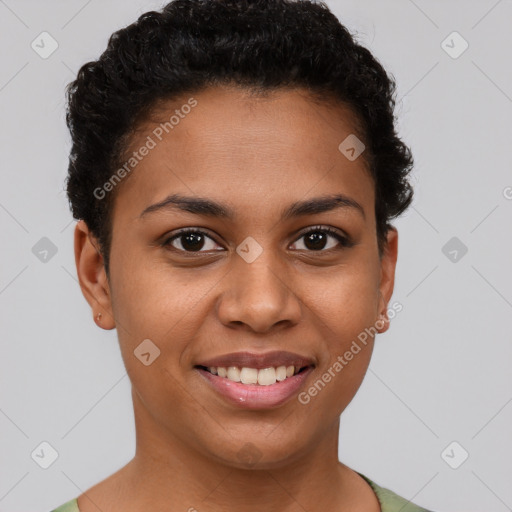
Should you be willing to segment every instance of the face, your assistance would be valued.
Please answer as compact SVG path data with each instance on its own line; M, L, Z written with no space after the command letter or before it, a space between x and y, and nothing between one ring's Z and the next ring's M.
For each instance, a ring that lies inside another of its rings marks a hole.
M76 226L75 248L81 287L95 314L102 312L101 327L117 329L123 360L132 383L136 422L198 451L212 459L242 468L255 451L262 467L274 467L307 453L338 426L339 416L356 393L368 368L374 338L360 334L376 325L380 333L388 328L378 314L385 312L392 293L397 246L396 230L389 230L386 252L379 258L376 231L374 185L362 157L350 160L337 148L347 136L356 133L354 119L346 107L315 104L303 90L272 92L266 97L252 97L240 89L219 86L165 105L137 130L129 152L150 146L128 177L117 186L110 263L110 282L106 278L102 261L83 221ZM261 385L233 381L218 367L236 367L250 370L227 369L229 377L247 382L260 377ZM176 113L172 128L162 129L160 124ZM284 381L282 367L296 366Z

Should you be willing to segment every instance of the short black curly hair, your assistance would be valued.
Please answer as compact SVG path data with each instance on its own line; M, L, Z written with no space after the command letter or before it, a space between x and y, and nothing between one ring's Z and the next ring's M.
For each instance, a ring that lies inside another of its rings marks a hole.
M74 218L84 220L99 244L108 277L113 205L119 186L100 200L93 192L107 182L121 162L131 134L139 122L161 100L173 99L218 85L234 85L262 93L283 88L302 88L319 101L344 104L354 112L366 147L363 154L375 184L375 209L379 250L381 256L390 220L401 214L412 202L413 190L407 178L413 164L412 152L398 137L395 130L395 81L367 49L358 44L325 3L312 0L173 0L159 11L145 12L135 22L111 35L106 49L97 61L88 62L81 67L75 80L68 84L66 120L72 139L66 183L67 193Z

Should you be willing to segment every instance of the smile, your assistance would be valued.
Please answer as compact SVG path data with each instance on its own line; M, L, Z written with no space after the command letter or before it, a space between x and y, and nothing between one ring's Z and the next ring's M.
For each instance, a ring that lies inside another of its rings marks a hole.
M213 375L217 375L222 378L225 378L233 382L240 382L246 385L253 385L268 386L285 380L294 376L307 368L306 366L302 367L288 366L282 366L259 369L246 367L239 368L235 366L225 367L198 367L209 372Z
M194 367L208 385L208 387L230 403L242 408L255 409L265 409L277 407L285 403L300 390L305 380L317 365L317 360L300 354L279 350L262 353L246 351L230 353L199 361Z
M208 387L230 404L243 409L272 409L283 405L299 393L310 373L314 370L314 365L301 368L285 367L286 375L291 373L282 380L277 380L277 372L281 378L283 374L283 367L259 369L244 367L240 370L236 367L220 368L221 372L226 371L225 377L212 373L213 368L198 366L194 368L204 380ZM237 375L248 383L231 379L228 375L232 375L237 379ZM220 367L216 367L217 373Z

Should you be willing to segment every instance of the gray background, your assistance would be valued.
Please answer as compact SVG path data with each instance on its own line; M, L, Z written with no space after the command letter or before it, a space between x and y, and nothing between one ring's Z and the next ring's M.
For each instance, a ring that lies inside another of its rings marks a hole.
M394 299L404 305L388 332L378 337L370 369L359 392L342 417L339 458L348 465L407 498L436 511L512 511L512 357L510 320L512 311L512 186L511 157L512 107L512 1L340 0L327 2L339 18L397 79L399 131L413 151L416 162L413 181L417 194L413 206L396 224L401 237ZM115 331L99 330L77 284L72 241L74 225L63 189L70 141L64 119L64 88L84 62L97 58L106 46L108 36L146 11L159 8L164 2L137 0L44 1L0 0L0 110L1 175L0 206L2 257L0 268L0 308L2 335L0 366L0 511L51 510L114 472L134 455L135 440L129 382L120 355ZM58 459L47 469L42 469L30 455L45 440L58 451ZM60 45L48 59L41 58L30 46L46 30ZM58 251L43 261L37 256L42 237L50 239ZM457 30L470 46L455 59L445 51L460 52L462 41L448 36ZM464 450L470 455L456 470L449 466L460 464ZM454 247L443 248L452 237L457 237ZM462 256L461 243L469 250Z

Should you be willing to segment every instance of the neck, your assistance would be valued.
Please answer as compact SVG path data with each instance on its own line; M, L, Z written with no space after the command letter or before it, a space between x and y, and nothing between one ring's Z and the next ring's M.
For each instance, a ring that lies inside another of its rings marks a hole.
M339 419L325 431L306 449L292 455L284 454L263 462L265 457L254 444L248 443L238 452L221 459L218 454L206 453L185 436L178 437L160 424L149 414L137 394L133 392L137 442L136 454L130 462L110 478L109 495L113 503L112 509L122 509L128 512L150 507L156 510L175 510L225 512L262 512L287 512L331 510L359 510L357 503L366 504L361 510L380 511L375 494L362 478L338 460Z

